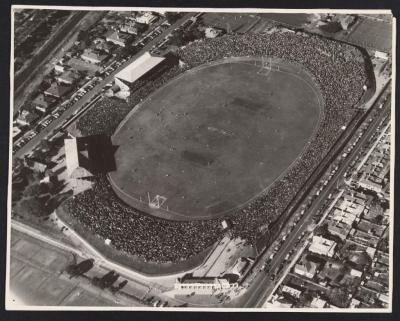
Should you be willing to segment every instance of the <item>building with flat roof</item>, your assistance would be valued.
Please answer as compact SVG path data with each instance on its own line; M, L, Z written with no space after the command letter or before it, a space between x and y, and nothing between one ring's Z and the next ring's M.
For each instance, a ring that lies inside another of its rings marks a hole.
M350 274L352 276L358 277L361 278L363 273L364 272L355 269L351 269Z
M350 304L349 308L358 308L361 302L361 301L358 300L354 298L352 298Z
M318 269L319 266L320 265L312 261L310 261L303 257L295 266L294 268L294 272L299 275L303 276L307 278L312 279L315 275Z
M318 254L326 256L331 257L334 255L336 246L337 245L335 241L329 240L321 236L313 236L312 241L312 243L309 248L309 251Z
M80 79L80 75L78 73L71 71L73 70L69 70L62 73L62 74L56 77L56 79L59 83L63 83L69 85L71 85L76 81Z
M322 308L326 307L326 303L327 303L326 301L320 298L313 298L311 303L310 306L312 308Z
M228 278L222 277L195 277L191 274L185 274L182 278L178 278L175 283L174 288L179 291L185 291L205 293L211 293L216 291L227 290L231 289L238 288L238 282L231 282Z
M328 227L328 232L333 235L335 235L339 237L343 240L345 240L350 231L352 227L346 223L342 221L328 220L327 219Z
M158 17L151 12L145 12L136 17L136 22L144 24L149 24L155 21Z
M354 214L347 211L338 209L334 209L332 215L331 220L337 222L337 223L341 222L350 226L351 226L353 222L357 219L357 216Z
M284 285L281 291L284 293L286 293L298 299L302 293L303 292L299 290L294 288L287 285Z
M136 25L133 21L131 21L124 24L120 27L120 31L123 32L134 35L137 35L138 33L138 29Z
M136 81L141 78L161 64L165 59L164 57L153 56L148 52L146 52L138 58L118 73L114 77L120 79L132 84Z
M370 247L376 248L379 242L380 238L373 235L353 228L354 229L350 230L349 237L352 240L357 243L365 246Z
M57 64L54 66L54 70L57 72L63 72L65 71L65 67L66 66Z
M104 54L100 54L90 49L86 49L81 55L81 59L87 62L94 64L99 64L105 60L108 56L109 55Z

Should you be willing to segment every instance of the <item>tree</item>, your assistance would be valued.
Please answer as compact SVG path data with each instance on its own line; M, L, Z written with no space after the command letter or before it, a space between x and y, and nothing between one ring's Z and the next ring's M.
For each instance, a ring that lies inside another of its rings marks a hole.
M78 35L77 40L82 42L86 44L89 40L89 33L86 31L80 30Z
M374 220L374 223L380 225L382 224L384 217L384 216L380 214L376 216Z
M40 195L41 193L41 191L40 184L34 184L29 186L25 189L24 195L31 197L36 197Z
M324 224L319 226L315 229L314 234L318 236L325 236L329 233L328 230L328 225L329 224L325 223Z
M166 12L165 15L166 20L167 18L168 23L172 24L177 21L180 17L180 13L174 12Z
M184 32L180 29L173 32L171 37L170 40L170 44L175 45L179 47L183 45L184 45L185 41L184 40Z
M199 29L198 27L194 27L189 31L187 33L187 38L191 41L198 39L204 38L205 36L205 32L200 30Z
M354 244L350 244L347 248L348 251L355 251L357 248L358 247Z
M33 198L29 199L23 200L17 205L16 209L16 213L23 216L32 216L39 217L47 215L47 212L44 207L42 202L41 202L36 198Z
M175 31L172 33L172 37L170 39L170 43L179 47L197 39L200 39L204 37L204 31L200 31L197 27L193 27L189 30L185 30L179 29Z
M45 194L50 192L53 187L53 185L50 181L49 183L40 183L39 186L39 190L40 194Z

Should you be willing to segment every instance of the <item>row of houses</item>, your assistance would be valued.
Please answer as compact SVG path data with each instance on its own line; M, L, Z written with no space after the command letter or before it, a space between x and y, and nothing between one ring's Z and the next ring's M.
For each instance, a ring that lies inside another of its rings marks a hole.
M335 201L330 208L325 219L322 223L323 229L311 237L310 244L299 258L272 297L268 304L273 307L283 307L340 308L358 308L387 307L390 299L389 292L389 211L384 205L385 199L382 195L382 186L377 190L370 180L364 184L353 184L347 187ZM368 174L377 176L388 181L384 184L389 185L389 175L390 127L386 126L375 141L370 141L370 147L363 162L358 167L360 181L365 180Z

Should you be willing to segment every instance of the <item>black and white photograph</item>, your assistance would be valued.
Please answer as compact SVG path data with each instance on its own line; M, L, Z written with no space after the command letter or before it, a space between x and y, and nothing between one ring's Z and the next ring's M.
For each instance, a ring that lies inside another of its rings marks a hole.
M7 232L6 309L11 310L107 310L313 312L391 312L393 301L393 237L395 42L396 20L390 9L369 10L309 9L248 9L37 6L13 5L11 11L10 121Z

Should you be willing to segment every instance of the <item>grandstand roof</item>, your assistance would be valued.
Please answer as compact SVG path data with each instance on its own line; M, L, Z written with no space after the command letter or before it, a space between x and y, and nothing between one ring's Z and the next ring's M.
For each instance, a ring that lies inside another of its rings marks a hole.
M78 142L76 138L73 138L64 140L65 146L66 164L68 176L70 178L79 178L92 176L92 174L86 169L81 166L81 159L79 156L79 151Z
M152 56L149 52L145 52L145 53L117 74L115 77L126 81L130 83L134 82L143 76L152 69L164 60L166 58L162 57Z
M65 147L66 165L69 178L70 178L75 169L79 168L79 162L77 144L76 138L72 138L70 139L65 139L64 141Z

